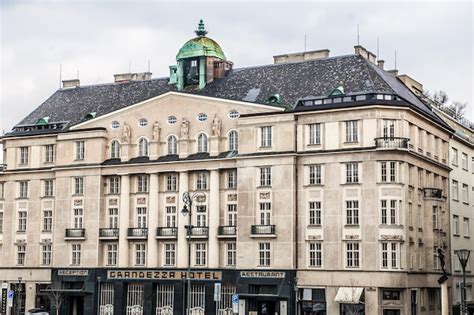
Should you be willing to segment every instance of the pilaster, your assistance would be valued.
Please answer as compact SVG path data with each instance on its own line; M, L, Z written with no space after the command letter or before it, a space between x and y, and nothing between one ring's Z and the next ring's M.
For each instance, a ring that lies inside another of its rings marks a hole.
M155 237L158 224L158 214L159 210L158 197L158 174L150 174L149 205L149 212L148 223L149 221L148 229L147 264L148 267L157 267L158 263L158 246L157 241Z
M219 224L220 211L219 184L219 170L210 170L210 190L209 194L210 196L209 204L210 206L209 213L209 265L208 263L209 268L219 268L219 245L217 235L218 228Z
M177 215L178 229L177 252L176 254L177 258L177 268L186 268L188 263L188 252L186 235L186 230L185 226L188 225L189 216L183 216L180 212L184 205L182 198L183 193L189 190L188 183L188 172L179 172L179 189L178 202Z
M130 212L130 179L128 175L122 175L121 178L120 204L119 221L119 267L128 267L129 263L129 246L127 238L127 234L129 226Z

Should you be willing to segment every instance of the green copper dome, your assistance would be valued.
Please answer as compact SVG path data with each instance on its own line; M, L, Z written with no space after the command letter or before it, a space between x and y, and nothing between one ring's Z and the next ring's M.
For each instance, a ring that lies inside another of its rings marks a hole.
M176 60L179 60L187 58L206 56L220 58L218 59L226 60L224 53L218 43L212 39L205 36L207 33L205 30L203 21L200 19L199 27L195 32L198 36L186 42L179 51L176 57Z

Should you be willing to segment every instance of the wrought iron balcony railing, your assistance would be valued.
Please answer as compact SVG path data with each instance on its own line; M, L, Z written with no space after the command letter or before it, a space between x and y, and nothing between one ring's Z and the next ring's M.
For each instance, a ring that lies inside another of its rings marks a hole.
M209 231L209 227L201 226L191 226L191 228L188 227L190 226L186 226L187 232L187 236L196 237L208 237Z
M127 235L130 238L147 238L148 236L148 228L128 228Z
M235 226L219 226L218 231L218 235L221 236L236 236L237 232L237 227Z
M65 230L65 237L68 238L72 239L85 238L85 229L83 228L69 228Z
M251 234L254 235L274 235L275 233L275 225L252 225L251 228Z
M177 236L177 227L158 227L156 233L156 237L159 238L176 238Z
M424 198L436 198L440 199L443 197L442 194L442 189L434 188L424 188L423 190L424 194Z
M119 229L117 228L100 228L99 231L99 238L102 239L118 239L119 235Z
M407 149L409 140L408 138L396 137L380 137L374 139L376 148L393 149Z

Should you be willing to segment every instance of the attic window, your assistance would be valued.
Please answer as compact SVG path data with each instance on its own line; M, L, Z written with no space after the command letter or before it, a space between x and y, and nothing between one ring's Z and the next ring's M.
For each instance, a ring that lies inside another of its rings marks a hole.
M96 117L96 112L92 112L88 113L87 115L85 115L83 119L84 121L87 120L91 119Z
M112 121L111 126L112 129L118 129L120 127L120 123L117 121Z
M235 110L231 110L228 115L230 117L228 118L234 119L239 117L240 115L240 113L239 112Z
M200 122L203 122L207 120L207 114L203 113L201 113L197 116L197 120Z
M142 119L139 119L139 121L138 125L141 127L146 127L148 125L148 121L144 118L140 118Z
M337 89L332 90L328 96L331 97L337 96L341 96L345 95L344 89L343 86L340 86L336 88Z
M281 102L281 96L278 94L272 94L274 95L270 95L266 100L267 103L274 104L280 104Z
M167 122L168 120L168 124L175 124L177 122L177 118L174 116L169 116Z
M43 117L39 119L38 119L35 124L38 125L44 125L48 124L49 120L49 117Z

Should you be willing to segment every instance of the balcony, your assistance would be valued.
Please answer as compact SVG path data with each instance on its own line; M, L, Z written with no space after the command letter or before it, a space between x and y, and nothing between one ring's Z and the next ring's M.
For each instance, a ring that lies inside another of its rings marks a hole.
M148 228L144 227L145 228L128 228L127 233L127 238L130 239L147 239L148 235Z
M441 199L443 198L442 193L442 189L434 188L425 188L423 189L424 193L424 198L428 198Z
M235 226L219 226L218 231L218 238L235 238L237 233L237 227Z
M85 238L85 229L83 228L78 229L74 228L75 229L70 228L72 229L66 229L65 232L65 240L84 240Z
M376 148L385 149L408 149L408 144L409 140L408 138L396 137L380 137L374 139Z
M102 240L117 240L119 237L119 229L117 228L100 228L99 231L99 239Z
M209 228L204 226L191 226L191 229L189 229L189 226L186 226L187 232L187 236L189 236L192 238L208 238L209 230Z
M275 225L252 225L251 228L251 237L276 237L275 230Z
M177 237L177 227L158 227L156 233L156 238L159 239L176 239Z

